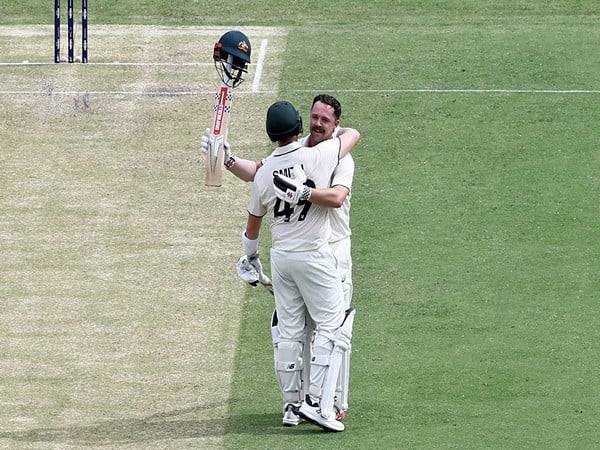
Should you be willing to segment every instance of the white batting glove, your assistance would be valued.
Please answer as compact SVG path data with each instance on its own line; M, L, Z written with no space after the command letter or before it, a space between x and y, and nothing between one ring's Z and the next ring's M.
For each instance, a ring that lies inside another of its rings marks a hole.
M239 276L242 280L248 283L253 286L257 286L259 279L259 275L255 267L249 262L248 257L245 255L238 259L236 265L236 269Z
M204 133L201 137L200 140L200 144L202 153L206 155L208 153L209 141L210 132L210 128L206 128Z
M248 256L248 261L251 266L257 271L258 275L258 282L264 286L272 292L273 289L271 279L264 273L261 261L260 260L258 254Z
M275 193L277 197L293 206L297 205L301 201L308 201L312 193L312 188L303 184L307 178L305 173L299 165L295 165L292 171L293 178L276 173L273 175L273 182Z
M225 168L231 168L235 163L235 156L232 152L229 142L225 140L223 145L225 153L224 164ZM209 146L210 132L210 128L206 128L204 134L201 136L200 143L202 153L206 155L208 152Z
M259 283L263 285L272 292L272 283L270 279L263 271L262 264L257 254L249 256L245 255L239 258L236 264L236 267L238 274L242 280L253 286L257 286Z

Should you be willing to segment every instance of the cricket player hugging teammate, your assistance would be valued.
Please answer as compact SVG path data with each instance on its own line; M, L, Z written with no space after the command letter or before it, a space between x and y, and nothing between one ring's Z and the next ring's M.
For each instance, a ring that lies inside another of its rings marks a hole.
M310 202L311 193L329 186L333 172L341 159L349 153L361 136L356 129L344 128L336 138L324 141L312 148L305 147L298 140L302 130L302 120L299 112L290 102L275 102L267 111L266 126L268 137L279 145L255 174L251 198L248 205L248 219L242 238L247 263L258 273L263 273L258 254L258 239L263 216L270 216L272 237L271 260L272 281L275 298L275 311L272 327L276 373L283 397L284 425L295 425L304 419L330 431L344 431L344 424L335 417L334 404L339 372L344 352L350 348L354 310L345 311L344 292L331 248L328 242L331 233L327 208ZM303 346L305 341L307 315L313 320L316 326L312 345L308 391L302 399Z

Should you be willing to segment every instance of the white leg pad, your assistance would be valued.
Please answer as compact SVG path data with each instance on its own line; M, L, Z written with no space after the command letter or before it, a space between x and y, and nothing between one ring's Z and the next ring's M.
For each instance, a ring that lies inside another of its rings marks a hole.
M320 399L322 395L322 388L326 373L329 367L331 354L329 355L315 355L313 354L311 358L311 370L310 377L309 394L316 399Z
M349 393L350 371L350 367L351 345L349 345L347 350L342 354L342 361L336 389L335 400L335 405L339 410L347 411L349 407Z
M350 369L350 363L351 347L343 353L336 391L335 398L335 406L341 410L345 411L348 410L349 404L349 391Z
M274 311L271 329L274 349L274 365L277 378L282 394L284 407L291 403L299 405L301 401L302 377L303 361L302 357L303 351L303 342L283 340L280 338L277 326L277 321L276 314Z
M311 362L311 350L313 342L315 331L315 325L313 321L307 313L306 324L305 337L303 349L303 361L305 362L302 373L302 393L301 398L304 399L309 392L310 376L310 370L311 364L306 362Z
M297 404L301 401L302 375L303 362L302 359L302 342L296 342L280 341L277 345L276 352L277 356L276 369L278 381L283 395L284 404L292 403Z
M330 357L328 370L326 371L322 386L321 399L320 403L321 409L321 413L325 418L330 417L333 413L333 409L336 389L344 355L350 348L352 335L352 330L355 313L355 309L351 309L346 316L344 322L334 333L334 343Z

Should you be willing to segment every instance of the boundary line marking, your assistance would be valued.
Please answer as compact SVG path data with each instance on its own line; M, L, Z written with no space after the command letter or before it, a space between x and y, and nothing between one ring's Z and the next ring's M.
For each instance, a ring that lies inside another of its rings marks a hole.
M262 39L260 48L259 57L256 66L254 78L252 86L252 92L256 93L259 92L259 88L265 60L268 41L267 39Z

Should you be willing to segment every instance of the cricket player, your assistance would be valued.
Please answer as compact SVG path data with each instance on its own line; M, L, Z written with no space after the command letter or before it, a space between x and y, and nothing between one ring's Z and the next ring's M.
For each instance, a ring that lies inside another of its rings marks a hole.
M331 228L332 232L330 242L336 261L336 266L343 283L345 310L350 310L353 290L352 275L350 213L350 201L354 170L353 157L349 154L340 160L334 172L330 187L314 189L311 194L311 202L329 208ZM338 100L331 95L319 94L313 100L310 115L310 134L299 141L303 146L312 147L325 140L335 137L340 126L341 106ZM335 405L338 419L343 420L347 417L349 390L350 348L344 356L336 393ZM265 162L248 160L236 157L231 151L227 142L227 154L225 164L229 171L244 181L253 181L256 172ZM314 331L314 324L308 316L304 360L309 361L310 342ZM295 426L300 422L290 415L290 417L284 417L284 426ZM305 365L302 377L306 385L309 377L309 365ZM276 194L283 199L284 191L276 189ZM272 319L272 324L277 320L275 313ZM207 142L207 137L203 137L203 142ZM307 392L307 386L302 389ZM284 199L288 203L291 199Z
M347 128L341 131L335 139L323 141L314 148L304 147L297 141L302 130L302 122L299 112L288 102L277 102L268 109L266 125L268 135L278 146L255 175L252 194L248 207L249 216L242 239L247 260L261 269L258 257L258 239L262 218L266 215L271 217L272 246L271 253L271 269L275 298L277 322L273 330L278 381L282 389L284 414L296 414L328 430L343 431L345 426L335 418L333 404L339 368L335 363L350 344L353 314L345 314L341 280L336 269L334 256L329 245L330 229L329 215L326 208L308 201L314 189L328 187L333 173L341 158L348 154L361 137L357 130ZM309 388L305 398L301 399L301 376L303 347L305 339L305 317L307 312L316 324L311 354ZM302 166L307 177L300 190L286 180L295 179L297 166ZM295 206L281 200L275 192L274 182L293 197Z

